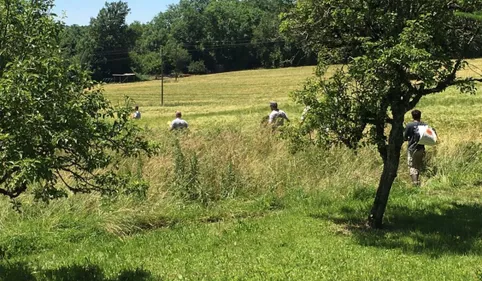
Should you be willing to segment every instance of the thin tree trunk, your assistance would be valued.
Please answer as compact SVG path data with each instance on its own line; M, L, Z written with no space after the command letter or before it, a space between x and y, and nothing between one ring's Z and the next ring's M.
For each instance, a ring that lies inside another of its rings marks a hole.
M368 220L368 224L373 228L382 228L383 217L386 209L391 188L394 181L397 176L397 172L399 166L401 149L403 144L403 129L404 112L401 110L393 110L393 122L388 141L388 146L386 158L384 162L383 169L376 195Z

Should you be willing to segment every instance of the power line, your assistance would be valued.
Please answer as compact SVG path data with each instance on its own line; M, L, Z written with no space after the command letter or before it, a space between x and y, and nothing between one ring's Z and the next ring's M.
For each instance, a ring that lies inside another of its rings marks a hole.
M204 48L198 45L179 44L185 46L198 47L200 48L189 48L185 50L190 53L198 52L202 52L226 49L231 48L253 46L257 46L261 45L270 44L283 43L288 41L284 40L270 40L268 41L256 41L258 42L236 41L228 44L216 45L206 45L210 48ZM94 52L94 55L102 55L106 56L113 55L121 55L123 56L105 60L108 64L108 62L124 61L131 59L130 52L125 50L114 50L110 51Z
M200 51L207 51L223 49L239 47L246 46L256 46L268 44L282 43L287 41L281 40L277 40L279 41L270 41L258 42L240 43L236 43L220 45L213 45L208 48L201 48L203 47L197 48L191 48L185 49L189 52Z
M189 44L184 44L180 43L184 46L193 47L201 47L205 46L212 47L221 47L238 46L257 45L267 44L272 43L279 43L288 42L285 40L270 40L268 41L238 41L222 44L203 44L199 45Z
M245 40L241 41L234 41L230 43L222 44L200 44L202 45L189 44L179 43L184 47L198 47L196 48L188 48L187 51L205 51L214 50L233 47L250 46L257 46L267 44L283 43L288 41L280 39L282 40L257 41L249 41ZM118 55L129 54L130 52L124 49L122 50L112 50L108 51L94 52L95 54L104 55ZM213 42L219 42L218 40ZM68 49L66 46L64 49Z
M197 46L201 45L208 46L221 46L235 44L251 44L261 42L259 43L267 42L271 42L274 40L264 41L253 41L253 39L248 39L244 40L234 40L230 42L222 41L211 41L213 42L200 41L185 43L180 42L185 46Z

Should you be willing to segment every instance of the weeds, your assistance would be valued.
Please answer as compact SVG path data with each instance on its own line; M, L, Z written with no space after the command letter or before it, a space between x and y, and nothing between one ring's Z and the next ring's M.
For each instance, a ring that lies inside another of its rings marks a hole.
M223 199L235 198L238 194L240 188L242 188L242 179L241 181L240 176L238 173L235 169L235 167L232 161L230 161L225 169L224 173L222 174L221 183L221 195Z
M174 173L173 188L179 195L183 199L191 201L198 201L204 204L208 203L208 192L202 188L199 178L199 163L196 154L192 154L192 155L188 162L187 162L183 153L178 139L176 137L174 148Z

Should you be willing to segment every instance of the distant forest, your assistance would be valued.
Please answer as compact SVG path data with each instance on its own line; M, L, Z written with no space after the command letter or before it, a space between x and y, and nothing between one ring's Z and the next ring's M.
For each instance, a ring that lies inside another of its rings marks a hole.
M294 66L311 65L316 63L318 54L311 53L298 42L295 37L280 31L284 16L296 6L296 0L180 0L180 4L170 5L166 12L161 12L147 23L134 22L130 24L126 24L126 18L130 10L127 3L122 1L107 3L91 21L88 26L65 26L61 37L65 58L79 63L91 71L94 79L99 80L112 77L112 74L134 72L140 76L159 76L162 69L166 75L178 75L182 73L201 74L260 68L274 68ZM478 48L466 52L467 57L482 57L482 51ZM346 46L346 57L339 60L347 60L358 51ZM476 38L477 46L482 46L482 38Z
M147 23L134 22L130 24L126 24L126 18L130 10L127 3L120 1L105 4L96 17L92 18L88 26L65 26L61 38L65 57L81 64L92 71L93 78L97 80L112 77L112 74L132 72L143 75L156 76L160 75L163 64L165 74L177 75L182 73L201 74L258 68L273 68L304 65L316 63L316 55L309 54L288 37L279 32L283 14L287 12L295 6L294 0L181 0L179 4L172 5L164 12L160 13Z

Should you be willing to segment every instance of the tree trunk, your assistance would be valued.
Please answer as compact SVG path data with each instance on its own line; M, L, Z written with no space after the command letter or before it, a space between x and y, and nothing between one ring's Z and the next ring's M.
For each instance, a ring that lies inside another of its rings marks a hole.
M403 110L392 110L393 118L393 122L388 141L386 160L384 160L383 171L379 183L376 195L368 220L369 226L377 229L382 227L383 217L387 205L390 192L393 183L397 175L400 159L401 149L404 141L403 136L404 127L403 126L404 114Z

